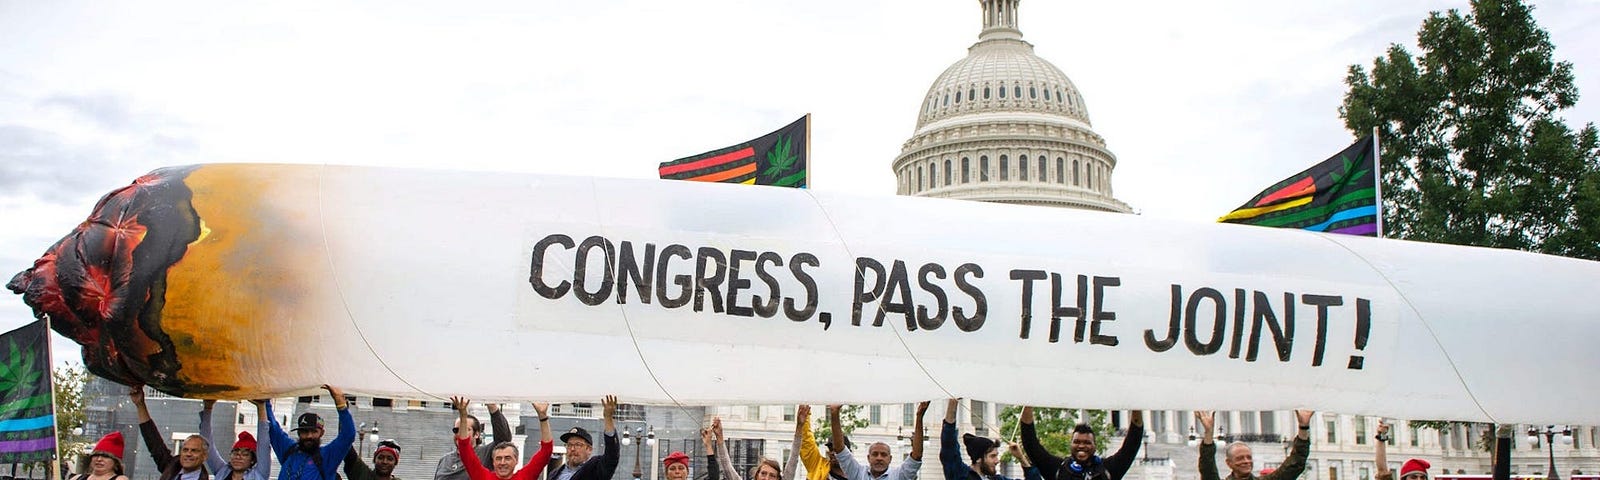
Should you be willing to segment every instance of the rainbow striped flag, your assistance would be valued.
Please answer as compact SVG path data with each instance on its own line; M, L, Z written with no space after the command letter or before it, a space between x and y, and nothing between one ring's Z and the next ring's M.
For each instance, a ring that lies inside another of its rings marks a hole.
M683 180L806 188L808 179L807 140L809 129L809 114L783 128L758 138L732 146L659 164L659 177L663 179Z
M48 350L49 332L43 320L38 320L0 336L0 394L0 463L28 463L51 459L55 454L56 445L50 360Z
M1379 236L1379 206L1376 162L1377 154L1376 137L1368 136L1357 141L1336 155L1274 185L1218 220L1222 222L1367 236Z

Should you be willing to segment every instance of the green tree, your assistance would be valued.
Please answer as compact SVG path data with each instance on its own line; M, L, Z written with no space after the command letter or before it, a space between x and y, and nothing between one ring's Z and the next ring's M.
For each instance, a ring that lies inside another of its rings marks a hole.
M86 422L86 399L84 395L84 387L88 379L88 373L81 365L70 364L55 368L53 372L55 400L55 419L58 438L57 458L72 460L89 445L89 439L82 435L73 433L84 426Z
M867 426L868 421L860 416L862 405L845 405L840 408L841 429L846 436L850 435L855 429ZM822 445L826 445L831 437L831 420L825 409L819 409L813 412L814 418L820 418L820 421L813 430L813 434L817 442Z
M1430 13L1418 33L1419 58L1397 43L1374 61L1371 70L1352 64L1345 81L1349 88L1339 111L1348 129L1359 137L1377 128L1381 139L1385 230L1388 237L1423 241L1513 249L1600 260L1600 137L1592 123L1575 132L1557 115L1578 100L1571 63L1553 61L1553 44L1531 16L1531 7L1516 0L1473 0L1468 15L1456 10Z
M1077 423L1079 409L1044 408L1034 407L1035 428L1042 446L1051 453L1065 458L1070 451L1072 432ZM1107 412L1103 410L1085 410L1086 423L1096 432L1095 438L1097 451L1104 452L1110 442L1110 437L1115 434L1109 422ZM1021 406L1007 406L1001 410L999 416L1003 433L1013 435L1012 439L1020 441L1019 427ZM1009 453L1002 451L1006 460L1010 460Z

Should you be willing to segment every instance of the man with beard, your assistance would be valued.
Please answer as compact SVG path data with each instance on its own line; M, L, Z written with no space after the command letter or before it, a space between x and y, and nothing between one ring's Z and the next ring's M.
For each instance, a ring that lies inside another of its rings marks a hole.
M917 408L912 435L910 455L898 468L889 469L892 458L888 445L879 441L868 446L868 467L863 467L853 456L850 451L844 444L844 436L841 424L841 405L831 405L827 407L831 425L830 451L838 466L838 470L847 480L916 480L918 472L921 467L924 437L923 426L923 419L928 403L923 401ZM830 465L830 472L835 470Z
M266 403L270 426L269 434L273 451L280 463L279 480L335 480L342 459L354 441L356 427L348 408L348 402L340 389L324 384L323 388L332 396L339 417L338 436L326 445L321 445L324 429L323 420L317 414L308 412L298 416L295 429L298 439L290 437L279 424L271 408L271 402Z
M1037 435L1032 407L1025 406L1021 412L1020 425L1022 447L1039 468L1044 480L1121 480L1134 462L1142 442L1143 430L1142 410L1131 412L1130 424L1123 443L1116 453L1103 459L1097 455L1097 444L1094 430L1086 424L1077 424L1073 430L1069 458L1063 459L1055 456L1043 447Z
M519 451L513 442L501 442L491 446L493 470L486 469L475 462L466 462L464 466L470 480L537 480L551 457L553 450L553 441L548 422L548 404L536 403L532 405L540 420L541 433L540 448L521 469L517 469ZM471 432L458 430L454 438L458 454L465 458L472 456ZM463 397L451 397L452 404L458 413L463 424L468 418L469 399Z
M513 431L502 412L500 403L485 404L490 414L490 425L493 429L491 442L485 443L483 438L484 426L476 417L470 414L456 420L451 433L458 433L465 429L471 434L471 442L474 446L474 455L485 469L493 469L492 446L513 440ZM454 449L450 449L437 463L434 480L469 480L461 457Z
M137 410L140 431L148 451L156 466L161 471L160 480L207 480L209 477L203 466L209 446L204 438L198 435L191 435L181 444L179 454L174 456L160 432L149 415L142 386L134 386L129 395Z
M348 480L400 480L392 474L400 458L400 447L393 439L379 441L373 455L373 464L370 468L359 456L356 450L352 449L345 455L343 462L344 477Z
M1227 478L1231 480L1289 480L1298 478L1306 467L1306 461L1309 451L1309 434L1312 411L1295 410L1299 426L1298 433L1293 441L1291 451L1280 466L1272 472L1258 477L1253 472L1253 457L1250 447L1242 442L1233 442L1225 448L1225 461L1231 472ZM1214 411L1196 411L1195 416L1202 427L1203 433L1199 455L1199 472L1202 480L1221 480L1215 462L1216 446L1214 442Z
M997 470L1000 460L997 442L988 438L968 434L962 435L962 441L965 445L971 462L970 466L961 461L957 441L956 412L959 406L959 399L951 398L948 403L941 433L940 459L943 469L945 480L1011 480L1011 478L1000 475ZM1026 480L1041 480L1039 469L1033 466L1026 455L1015 443L1009 446L1012 454L1024 468Z
M566 448L563 462L549 472L547 480L610 480L620 460L620 448L614 424L614 416L618 401L615 396L606 396L603 400L603 437L606 449L600 457L592 457L592 437L583 427L575 427L569 430L560 437Z

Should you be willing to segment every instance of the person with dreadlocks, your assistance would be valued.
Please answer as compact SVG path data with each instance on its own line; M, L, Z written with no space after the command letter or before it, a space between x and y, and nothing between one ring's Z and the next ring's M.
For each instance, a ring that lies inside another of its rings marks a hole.
M945 480L1013 480L998 473L998 466L1000 462L998 442L989 438L966 434L960 437L966 448L971 464L963 463L960 457L960 447L957 443L956 413L959 406L959 399L953 398L948 401L945 418L941 429L940 459L943 469ZM1010 451L1023 467L1026 480L1041 480L1039 469L1032 464L1023 450L1016 444L1010 444Z
M229 458L224 459L215 447L212 437L212 414L215 400L205 400L199 416L199 425L200 435L206 440L208 453L206 464L209 469L214 472L218 480L269 480L271 460L262 457L270 454L270 445L258 443L257 437L267 437L268 423L267 414L263 405L265 400L254 400L258 419L257 432L254 436L247 432L239 432L237 440L233 443Z
M279 424L271 408L270 401L266 403L269 425L269 435L272 449L281 467L278 480L333 480L337 478L339 467L345 455L355 440L356 425L349 411L348 401L340 389L326 384L322 386L332 397L339 416L338 434L334 440L325 445L321 443L325 429L322 418L314 413L308 412L298 416L295 429L298 439L289 436Z

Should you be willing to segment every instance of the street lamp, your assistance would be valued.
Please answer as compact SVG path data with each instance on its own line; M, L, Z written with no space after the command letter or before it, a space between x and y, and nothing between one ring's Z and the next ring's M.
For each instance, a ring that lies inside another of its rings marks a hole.
M1553 446L1554 436L1558 433L1562 434L1562 443L1569 446L1572 442L1572 433L1570 428L1565 427L1558 431L1554 425L1546 425L1542 432L1536 427L1530 426L1527 435L1530 443L1538 443L1541 432L1545 438L1545 444L1548 453L1549 467L1549 472L1547 476L1547 480L1560 480L1554 461L1553 454Z
M646 433L646 427L635 427L631 436L632 437L645 437L645 443L635 448L635 463L633 473L633 479L638 480L642 479L641 456L644 445L652 446L656 445L656 437L653 427L648 427L648 433ZM629 430L622 428L623 432L622 445L629 445L633 443Z
M379 422L375 419L369 429L366 422L363 422L358 425L358 439L360 443L358 448L364 455L366 451L364 446L368 438L374 443L376 449L379 440Z

